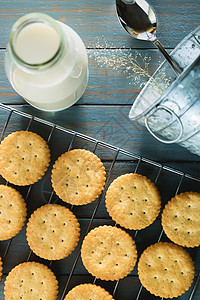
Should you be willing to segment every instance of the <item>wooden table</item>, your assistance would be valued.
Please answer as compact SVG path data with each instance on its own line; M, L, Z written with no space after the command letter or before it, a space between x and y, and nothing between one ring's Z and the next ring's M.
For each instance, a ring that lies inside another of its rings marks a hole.
M114 146L111 150L100 144L95 144L96 141L83 141L80 135L71 147L83 147L91 149L96 145L96 153L100 155L105 165L108 176L108 185L113 179L122 174L136 171L147 176L156 182L161 192L163 205L177 192L192 190L200 192L200 184L185 176L186 173L199 178L199 171L200 157L191 153L186 149L175 144L163 144L153 138L146 129L131 121L128 116L131 106L142 87L163 60L163 58L157 49L150 43L133 39L123 30L118 21L115 10L115 1L108 0L50 1L0 1L0 64L1 68L0 79L0 102L18 110L27 113L63 127L94 138ZM4 56L10 30L15 21L24 14L36 11L46 13L72 27L80 36L86 45L89 61L89 79L88 86L84 95L75 105L64 111L53 113L48 113L37 110L28 105L11 87L6 77L4 67ZM157 34L160 40L169 52L189 33L199 25L199 5L196 0L183 1L171 0L150 0L158 19L158 29ZM29 248L25 240L25 227L21 233L14 238L9 249L4 262L4 272L3 279L0 284L0 299L4 299L3 292L4 281L7 274L16 264L26 260L29 253ZM74 213L78 216L82 226L82 238L85 233L95 208L100 203L92 223L92 227L102 224L114 224L107 214L103 203L105 194L103 194L100 200L83 208L73 208ZM107 288L111 293L115 290L115 298L121 300L136 299L140 287L136 267L131 275L120 281L117 287L115 283L98 281L97 283ZM41 205L43 200L47 201L51 190L48 174L43 181L36 184L27 198L29 215L37 207ZM150 227L138 233L136 239L139 255L149 245L158 240L161 229L160 217ZM76 257L78 249L64 262L56 262L51 265L52 270L56 273L60 286L59 298L60 300L73 262ZM73 132L65 133L57 129L50 143L53 155L53 160L70 145L70 140L73 136ZM72 288L75 284L83 282L93 282L93 278L84 269L79 258L66 290ZM27 124L26 118L14 112L6 130L5 135L13 131L25 128ZM144 57L149 62L148 69L148 76L141 75L139 79L135 78L134 68L131 68L130 55L144 67ZM30 129L40 132L44 137L48 138L47 128L51 125L42 125L36 121L32 121ZM200 266L200 248L189 250L195 261L196 277ZM0 108L0 128L1 132L6 119L7 112ZM139 299L151 300L156 298L142 289ZM4 255L8 241L0 243L0 255ZM192 288L179 299L189 299ZM118 152L119 147L135 155L129 157L127 153ZM200 299L200 284L193 299ZM174 172L170 169L163 167L163 165L178 169L180 173ZM33 204L29 204L35 197L42 198ZM39 260L31 254L30 260ZM162 235L162 240L166 240L166 236ZM127 66L122 62L127 59ZM115 167L111 165L114 159ZM151 161L159 163L154 165ZM150 162L142 157L150 159ZM129 233L134 236L134 232Z

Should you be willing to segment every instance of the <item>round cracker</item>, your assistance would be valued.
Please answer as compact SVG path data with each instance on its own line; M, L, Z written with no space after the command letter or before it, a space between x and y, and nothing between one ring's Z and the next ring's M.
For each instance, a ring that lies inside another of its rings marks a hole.
M45 300L56 300L58 293L58 282L54 274L47 266L40 263L32 262L25 262L18 265L11 270L6 279L5 284L4 290L5 300L19 299L28 300L32 299Z
M188 290L191 285L194 278L194 264L189 254L186 250L179 246L171 243L164 242L160 242L152 245L145 249L140 258L138 264L138 272L139 278L142 284L148 291L156 296L167 298L171 298L180 296Z
M114 300L112 296L103 288L94 284L81 284L77 286L76 286L71 290L68 293L64 299L65 300L86 300L90 299L101 300Z
M0 240L5 240L9 239L13 237L20 232L25 223L27 214L27 210L25 201L19 192L10 186L0 185Z
M124 227L128 229L138 230L146 227L153 223L160 211L161 206L161 202L160 195L157 188L154 183L150 181L147 177L133 173L121 175L113 181L109 187L106 194L106 207L109 214L114 221Z
M64 153L58 158L53 167L52 174L52 185L55 192L62 200L73 205L81 205L85 204L90 203L96 199L100 195L104 188L106 178L105 175L105 169L102 162L96 155L89 151L82 149L75 149Z
M162 224L164 231L170 240L179 245L185 247L196 247L200 245L200 193L194 192L186 192L175 196L167 203L163 211L162 216Z
M0 173L2 177L11 183L17 185L23 186L32 184L38 181L45 173L49 165L50 161L50 151L47 143L42 137L35 133L28 131L17 131L11 134L10 134L1 142L0 147Z
M137 259L137 252L135 242L130 235L123 230L117 227L104 225L105 226L100 226L90 231L83 241L81 251L81 255L83 263L88 272L97 278L104 280L117 280L122 278L128 275L133 269L136 263Z
M73 213L67 208L63 206L56 204L47 204L34 211L29 220L27 226L27 230L26 234L28 243L33 252L40 257L49 260L58 260L67 257L75 248L77 246L80 234L80 226L77 219Z

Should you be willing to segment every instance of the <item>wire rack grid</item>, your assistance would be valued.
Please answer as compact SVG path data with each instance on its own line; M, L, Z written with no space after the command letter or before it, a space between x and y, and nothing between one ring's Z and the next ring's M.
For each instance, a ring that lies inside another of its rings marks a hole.
M44 204L57 202L70 208L76 215L83 229L81 235L79 244L74 252L67 258L59 262L42 260L33 253L28 246L26 241L24 228L16 237L0 243L0 250L4 266L4 272L5 276L15 265L21 262L35 260L46 264L53 270L57 277L60 285L59 296L59 300L63 300L67 292L74 286L80 283L89 282L98 284L105 288L112 294L115 299L125 300L128 299L143 300L160 299L147 292L140 283L137 274L137 266L126 278L116 282L104 282L92 277L83 267L80 256L81 250L81 244L83 239L91 229L99 225L110 224L114 226L119 226L111 220L105 209L104 198L107 188L114 178L120 175L130 172L136 172L145 175L153 181L158 186L163 201L162 206L173 196L180 192L190 189L200 192L200 179L175 169L129 152L98 140L40 119L2 104L0 104L0 109L4 118L0 121L1 135L0 142L8 133L18 130L30 130L39 134L45 138L49 145L52 153L52 159L51 166L58 156L64 152L74 148L85 148L97 154L103 162L106 169L107 176L106 181L106 187L104 191L94 203L82 207L70 206L62 202L55 194L50 184L50 169L40 182L24 188L16 187L23 195L27 203L29 216L38 207ZM153 243L163 240L168 240L163 231L159 216L154 223L145 230L137 231L128 231L131 236L135 239L139 255L148 246ZM189 250L195 263L195 279L191 288L179 299L188 300L194 300L198 299L199 292L198 283L200 279L200 253L199 248ZM8 185L9 183L0 178L0 182Z

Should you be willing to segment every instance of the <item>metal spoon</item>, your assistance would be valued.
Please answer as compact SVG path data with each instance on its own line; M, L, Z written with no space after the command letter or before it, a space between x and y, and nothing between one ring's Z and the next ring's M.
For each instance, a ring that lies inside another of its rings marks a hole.
M120 22L126 31L133 37L137 39L142 40L151 41L162 53L166 59L170 64L177 75L181 74L182 70L174 60L170 56L166 51L158 40L156 36L156 28L157 26L156 21L156 17L154 12L148 3L144 0L116 0L116 5L118 17Z

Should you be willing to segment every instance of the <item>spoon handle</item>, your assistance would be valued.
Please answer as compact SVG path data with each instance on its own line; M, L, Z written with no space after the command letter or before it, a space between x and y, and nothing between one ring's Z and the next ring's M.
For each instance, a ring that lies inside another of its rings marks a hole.
M182 72L183 71L179 66L170 56L166 51L158 40L157 38L154 42L153 40L153 43L162 53L168 62L169 62L173 69L176 74L176 75L180 75Z

